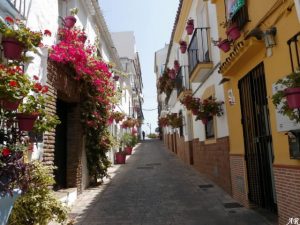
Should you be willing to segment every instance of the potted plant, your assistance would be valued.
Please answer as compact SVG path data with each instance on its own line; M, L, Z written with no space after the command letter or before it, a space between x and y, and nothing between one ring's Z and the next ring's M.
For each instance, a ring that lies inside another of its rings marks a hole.
M18 108L18 112L16 116L17 117L19 130L24 131L30 131L34 128L35 122L38 118L39 124L38 122L36 129L40 128L44 130L48 130L47 129L46 127L41 128L44 122L49 122L48 126L49 125L55 127L57 123L55 118L54 120L56 121L50 121L45 118L46 115L45 110L47 98L43 95L48 91L48 86L44 86L39 83L35 83L33 87L33 91L36 92L32 94L27 96L24 101L20 104Z
M127 155L131 155L132 154L132 150L135 145L136 145L137 141L137 137L135 135L127 133L125 133L122 137L122 143L124 143L125 147L124 149Z
M113 78L116 82L117 81L119 80L119 76L118 75L114 75Z
M227 39L223 39L223 41L220 37L219 40L215 41L215 39L213 42L215 46L216 46L224 52L226 53L227 52L230 50L230 46L231 42Z
M52 220L57 222L60 224L65 224L64 221L66 221L68 217L67 213L68 213L67 207L62 205L64 204L57 199L57 198L49 187L55 183L53 177L50 173L54 168L48 165L46 166L39 162L35 161L29 165L27 170L30 175L28 178L27 189L26 193L22 194L20 198L18 198L14 205L12 212L9 218L9 224L22 224L33 225L38 224L43 225L47 224Z
M186 52L187 48L187 42L182 40L179 42L181 53L184 54Z
M209 117L214 116L222 116L224 112L222 105L225 103L222 101L216 101L216 99L214 98L209 98L204 100L201 102L200 100L200 107L196 116L196 120L202 120L203 124L206 124L208 120Z
M158 122L160 127L165 127L169 125L169 121L167 117L161 117L160 119L159 117L159 122Z
M32 87L32 84L30 80L28 75L24 74L21 67L15 66L5 66L7 65L0 64L0 97L1 107L5 109L10 111L15 110L19 107L18 106L22 100L29 92Z
M198 98L191 97L193 96L188 94L186 95L184 95L180 100L181 104L182 104L188 109L186 110L191 110L193 114L193 115L197 115L200 107L200 99Z
M177 74L178 70L179 72L180 66L179 61L178 60L174 60L174 68Z
M125 164L126 162L126 155L127 155L125 151L122 151L122 147L120 147L118 152L115 153L115 163L118 164Z
M26 27L22 21L18 20L14 20L10 17L6 17L4 22L0 20L0 32L2 35L2 44L4 52L4 56L9 59L16 60L21 60L21 55L24 49L31 51L36 51L35 48L40 46L43 35L43 33L39 31L40 32L35 32ZM51 35L51 32L45 32L45 35Z
M188 19L186 27L187 34L190 35L193 33L194 27L194 20L190 18L191 19Z
M226 33L228 37L228 38L230 41L234 41L238 39L241 35L241 33L237 25L230 20L228 20L220 24L226 29Z
M63 21L64 22L64 26L70 29L70 28L74 27L75 24L77 20L76 21L75 14L76 16L79 10L77 9L79 8L74 8L70 9L70 11L71 15L70 16L66 16Z
M111 113L111 117L115 120L116 123L118 123L124 119L125 118L125 114L121 112L116 111Z
M288 75L285 78L277 80L276 85L277 85L281 86L281 90L278 90L272 97L273 104L274 104L281 114L287 116L292 120L294 120L299 123L300 121L300 117L298 109L300 108L300 72L296 71Z
M173 127L174 128L180 128L178 127L182 126L182 116L180 116L176 113L172 113L167 115L169 125Z
M174 80L176 76L176 74L175 69L168 69L168 74L170 79Z

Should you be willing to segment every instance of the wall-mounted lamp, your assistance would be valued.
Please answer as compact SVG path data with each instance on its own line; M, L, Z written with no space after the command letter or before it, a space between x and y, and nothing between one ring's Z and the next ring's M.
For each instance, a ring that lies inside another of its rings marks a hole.
M264 39L266 48L271 48L275 46L276 45L275 36L277 32L277 28L275 27L274 27L267 29L264 33Z

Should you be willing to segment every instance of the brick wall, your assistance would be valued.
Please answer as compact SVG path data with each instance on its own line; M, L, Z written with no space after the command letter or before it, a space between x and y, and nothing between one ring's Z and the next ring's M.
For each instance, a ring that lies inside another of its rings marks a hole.
M53 114L56 114L56 102L58 98L69 103L73 103L68 115L67 151L67 187L77 187L79 194L82 190L81 183L82 185L82 164L81 162L83 133L80 122L80 111L78 103L80 99L79 91L79 82L71 77L74 76L74 71L69 68L51 61L48 61L48 68L47 84L49 87L48 95L52 97L51 101L47 102L46 110ZM43 163L47 165L54 165L55 139L55 129L51 132L47 132L44 136Z
M230 194L232 193L231 188L230 162L229 159L229 141L228 136L224 138L220 138L216 140L216 143L208 144L201 142L197 139L193 140L192 147L193 155L193 164L196 170L205 175L221 187L228 193Z
M189 165L192 165L193 163L193 154L192 147L193 149L192 142L193 141L189 141L185 142L184 140L184 137L180 137L178 133L176 133L176 138L177 154L180 159L184 162Z
M283 225L287 224L290 218L300 218L300 167L284 166L276 165L272 168L274 168L275 185L277 197L277 201L279 221L279 225Z
M248 192L246 176L246 164L244 159L244 155L230 155L231 178L232 186L232 194L233 198L244 205L244 206L249 208L249 202L247 194Z

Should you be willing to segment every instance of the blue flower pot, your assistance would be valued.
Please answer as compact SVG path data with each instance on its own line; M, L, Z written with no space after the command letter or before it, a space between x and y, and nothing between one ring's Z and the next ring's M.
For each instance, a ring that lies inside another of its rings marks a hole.
M8 219L10 214L13 207L13 205L16 200L21 194L21 190L17 189L16 188L13 192L13 196L7 195L3 197L0 196L0 225L6 225Z

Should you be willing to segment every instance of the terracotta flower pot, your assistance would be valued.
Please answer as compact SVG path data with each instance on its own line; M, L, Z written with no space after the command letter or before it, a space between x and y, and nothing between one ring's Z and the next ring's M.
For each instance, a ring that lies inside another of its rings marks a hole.
M115 163L118 164L125 164L126 160L126 154L125 154L121 152L117 152L116 154L115 152Z
M178 72L180 68L180 65L177 59L176 61L175 59L174 64L174 68L176 72Z
M226 53L227 52L230 50L230 43L228 39L225 39L223 40L217 45L222 51Z
M187 46L185 45L181 45L180 48L182 54L184 54L186 52L187 48Z
M77 20L76 19L74 16L66 16L64 19L64 26L70 29L71 28L74 26Z
M4 54L5 57L12 60L20 60L21 58L22 53L24 48L22 44L20 42L13 38L6 38L2 40L2 43Z
M186 29L188 35L189 35L193 34L194 28L194 24L187 24Z
M284 90L286 97L287 103L289 107L289 108L293 109L300 108L300 87L295 87L297 88L289 88L285 89L285 92Z
M233 41L238 39L241 35L239 28L235 25L230 26L227 30L226 33L228 35L229 39Z
M39 115L35 115L23 113L19 113L16 115L18 122L18 126L20 131L31 131L33 128L35 122L38 116Z
M2 108L6 110L11 111L17 110L18 107L22 100L23 99L17 99L13 100L7 99L2 99L0 100L1 106Z
M127 155L131 155L132 153L133 147L125 147L125 149L124 149Z

